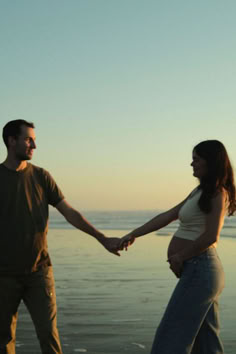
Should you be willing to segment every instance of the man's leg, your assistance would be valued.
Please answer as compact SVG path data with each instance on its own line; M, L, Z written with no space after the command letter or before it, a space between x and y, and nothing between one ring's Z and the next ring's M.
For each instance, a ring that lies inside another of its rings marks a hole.
M60 342L57 327L57 316L56 299L54 281L52 266L30 274L25 284L25 289L23 297L23 300L31 315L33 321L43 354L62 354Z
M19 279L12 277L4 276L0 276L0 354L15 354L15 338L17 318L17 310L21 300L22 292L22 287L20 283Z

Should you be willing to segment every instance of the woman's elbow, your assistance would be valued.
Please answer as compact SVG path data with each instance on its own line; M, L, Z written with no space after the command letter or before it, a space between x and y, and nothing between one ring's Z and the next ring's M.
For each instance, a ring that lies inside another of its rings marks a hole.
M219 238L219 234L217 233L211 233L210 235L209 233L208 242L209 246L210 246L218 242Z

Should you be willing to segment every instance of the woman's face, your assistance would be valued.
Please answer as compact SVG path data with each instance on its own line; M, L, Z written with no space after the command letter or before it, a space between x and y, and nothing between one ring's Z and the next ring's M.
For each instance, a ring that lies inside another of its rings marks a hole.
M198 178L200 179L206 175L207 173L207 164L206 160L202 158L193 150L192 158L193 160L191 164L191 165L193 168L193 175Z

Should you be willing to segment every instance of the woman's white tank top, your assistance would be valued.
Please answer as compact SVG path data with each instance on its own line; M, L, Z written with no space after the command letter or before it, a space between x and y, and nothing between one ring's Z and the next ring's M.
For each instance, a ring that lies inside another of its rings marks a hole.
M199 208L198 203L200 197L203 190L198 189L194 189L190 196L179 211L179 227L173 236L194 241L205 231L206 219L207 214L206 214Z

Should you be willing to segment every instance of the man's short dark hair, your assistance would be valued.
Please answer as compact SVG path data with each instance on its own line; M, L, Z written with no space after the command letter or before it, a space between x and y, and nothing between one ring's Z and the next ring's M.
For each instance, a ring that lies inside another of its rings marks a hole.
M24 126L31 128L35 128L34 124L32 122L28 122L24 120L20 119L16 120L13 120L9 122L4 126L2 135L3 139L4 142L7 148L9 147L8 140L9 137L11 136L15 138L17 138L21 133L21 127Z

